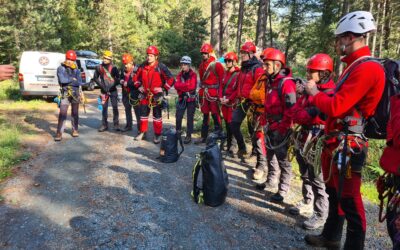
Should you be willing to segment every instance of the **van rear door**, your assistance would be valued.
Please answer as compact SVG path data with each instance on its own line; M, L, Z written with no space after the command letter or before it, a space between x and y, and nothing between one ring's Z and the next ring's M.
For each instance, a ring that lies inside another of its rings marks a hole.
M60 65L65 59L65 55L61 53L47 52L27 51L22 53L19 72L21 94L24 96L57 96L59 92L59 86L57 76L57 69Z

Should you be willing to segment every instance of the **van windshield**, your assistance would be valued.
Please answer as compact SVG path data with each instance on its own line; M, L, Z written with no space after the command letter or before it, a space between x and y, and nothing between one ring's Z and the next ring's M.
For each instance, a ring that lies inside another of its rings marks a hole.
M95 69L100 63L101 65L101 60L86 60L86 68L89 69Z

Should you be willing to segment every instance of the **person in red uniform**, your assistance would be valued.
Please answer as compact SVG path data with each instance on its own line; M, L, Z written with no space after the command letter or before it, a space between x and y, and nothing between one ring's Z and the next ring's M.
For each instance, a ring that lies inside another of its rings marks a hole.
M315 145L322 135L325 122L325 116L320 112L318 108L311 104L312 97L304 93L304 87L303 83L296 83L297 92L300 96L293 108L293 119L294 123L301 125L297 145L300 145L295 150L297 160L302 180L302 190L303 198L296 206L289 209L289 213L298 214L303 211L313 209L314 214L303 223L303 228L308 229L316 229L324 225L328 212L328 196L325 191L325 185L322 178L322 173L315 175L314 169L320 167L313 165L312 159L319 156L308 157L308 154L314 153L305 149L305 145ZM333 65L333 60L328 54L316 54L309 59L307 65L307 79L315 81L319 90L328 94L334 94L335 85L332 79Z
M185 138L183 142L187 144L191 142L191 136L193 132L194 118L196 107L196 95L197 79L197 75L191 68L192 59L188 56L183 56L180 61L181 67L181 71L178 73L174 87L177 91L178 95L178 99L176 105L176 127L177 133L181 134L182 126L182 120L185 112L187 109L187 129Z
M122 59L123 66L120 71L120 83L122 87L122 102L124 106L125 110L126 120L126 126L120 130L123 132L130 131L132 130L132 108L133 108L136 118L138 134L140 130L140 117L139 112L140 114L138 99L139 90L133 86L133 79L139 67L135 66L133 57L129 54L123 54Z
M269 79L265 101L265 110L268 127L266 138L267 144L268 175L265 184L267 189L275 186L279 177L278 192L271 196L271 200L277 202L282 202L289 189L291 176L291 164L288 159L289 136L292 125L292 111L296 101L296 87L295 83L292 79L292 73L290 68L286 67L286 62L284 53L277 49L272 49L267 52L263 59L266 69L266 73ZM279 163L274 165L274 155ZM280 176L278 176L280 171Z
M174 77L166 66L158 61L159 51L156 46L149 46L146 51L147 55L147 59L139 69L135 77L135 87L137 87L141 93L140 108L140 133L135 138L135 140L142 140L148 129L148 119L151 109L153 113L153 127L155 135L153 141L156 144L160 143L162 128L162 102L164 91L168 91L172 87L175 82Z
M326 182L326 191L329 196L329 213L321 235L306 235L305 240L311 246L339 248L341 239L344 220L347 220L347 232L344 249L364 249L366 226L365 212L360 191L361 181L361 172L366 160L368 143L363 134L365 122L373 113L382 95L385 82L384 68L377 62L364 59L372 55L366 43L367 33L376 30L376 28L372 14L365 11L355 11L341 18L335 31L336 39L335 47L338 54L344 57L340 60L347 65L338 81L334 96L330 96L323 92L319 91L315 81L311 80L306 83L306 92L313 97L313 103L320 111L328 116L325 127L325 135L324 148L321 158L323 175ZM346 157L342 156L343 144L347 140L347 146ZM345 160L347 167L342 164L340 159ZM338 171L342 166L344 171Z
M397 210L399 205L395 206L389 205L392 198L396 199L395 195L396 191L400 191L400 94L391 97L390 104L390 118L388 122L387 131L387 139L386 143L387 145L383 152L382 156L380 160L380 165L390 177L393 181L394 187L393 193L389 193L388 199L389 203L387 207L386 217L387 225L387 229L390 237L393 243L393 249L399 249L400 245L400 219L399 221L400 216Z
M249 156L243 136L240 129L241 125L243 121L246 117L249 109L252 103L249 98L250 92L258 78L264 73L261 62L257 58L255 55L256 51L256 46L251 42L249 41L244 43L241 47L240 51L241 63L241 67L234 90L235 90L236 94L236 98L238 103L237 107L233 111L232 117L231 128L232 132L237 142L238 146L238 150L237 154L239 158L243 161ZM248 123L249 133L253 135L253 128L250 123Z
M221 118L219 114L218 97L218 91L224 75L224 68L221 63L216 61L215 57L211 55L213 49L211 45L207 43L204 43L201 48L200 51L202 55L202 61L199 67L199 71L200 81L199 99L201 110L203 114L203 118L201 132L201 138L194 143L197 144L205 143L208 135L209 125L209 120L210 112L214 122L214 130L218 133L222 132L221 122Z
M238 61L238 58L235 52L229 52L225 54L224 58L226 66L226 70L221 86L220 84L219 95L221 105L221 109L227 133L226 132L227 138L227 145L226 150L231 156L234 153L231 151L232 141L233 136L231 130L231 125L233 108L235 105L236 93L234 90L239 72L240 68L236 66Z

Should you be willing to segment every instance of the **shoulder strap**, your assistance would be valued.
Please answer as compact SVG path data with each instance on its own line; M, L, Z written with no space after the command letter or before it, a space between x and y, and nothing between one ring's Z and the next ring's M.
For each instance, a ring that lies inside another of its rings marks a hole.
M282 91L283 85L286 80L294 80L294 78L290 77L284 77L286 78L282 78L279 83L278 86L278 88L277 89L279 98L283 97L282 96Z
M223 89L222 95L224 95L228 87L231 83L234 78L237 74L238 72L236 71L234 72L233 72L231 76L227 82Z
M210 63L207 68L202 78L202 82L207 79L210 73L210 70L212 70L212 71L217 78L219 78L217 74L216 73L216 61L214 61Z
M194 166L192 171L193 187L192 194L193 198L196 203L200 203L201 201L201 196L200 194L202 189L200 189L197 185L199 173L201 169L202 163L202 154L200 154L199 158Z
M184 147L183 143L182 138L180 135L178 138L179 143L181 147L181 150L178 154L178 159L180 156L184 151Z
M340 78L338 83L337 84L334 93L338 92L340 88L347 79L352 71L360 65L365 62L370 61L375 61L380 64L380 63L373 58L371 57L366 57L352 63L346 70L343 76L343 77Z
M100 64L100 69L102 69L102 70L106 76L110 81L113 81L113 79L108 69L104 67L101 65Z

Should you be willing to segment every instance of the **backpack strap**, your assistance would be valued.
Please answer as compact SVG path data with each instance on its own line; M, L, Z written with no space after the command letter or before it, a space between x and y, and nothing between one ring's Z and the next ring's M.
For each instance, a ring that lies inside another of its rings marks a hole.
M178 159L180 156L184 151L184 147L183 143L182 138L181 136L178 136L178 140L181 147L181 150L178 154Z
M100 70L103 74L103 78L105 75L108 79L109 80L112 82L114 82L114 79L113 79L109 70L109 69L106 68L101 65L100 66ZM111 67L111 65L108 66Z
M211 70L218 79L218 83L220 80L216 72L216 63L218 62L214 61L210 63L207 68L202 78L202 82L204 82L209 76Z
M278 84L278 85L277 89L279 98L282 98L283 90L282 92L284 82L287 80L294 80L294 78L290 77L284 77L286 78L282 78Z
M237 71L233 72L233 73L229 79L227 83L224 87L223 90L222 95L225 95L225 93L228 87L231 83L234 78L237 74L238 72Z
M203 199L202 194L202 189L197 186L198 179L199 173L201 169L202 163L202 154L200 153L199 157L194 167L193 168L192 173L193 185L193 189L191 194L193 198L196 203L201 203Z

